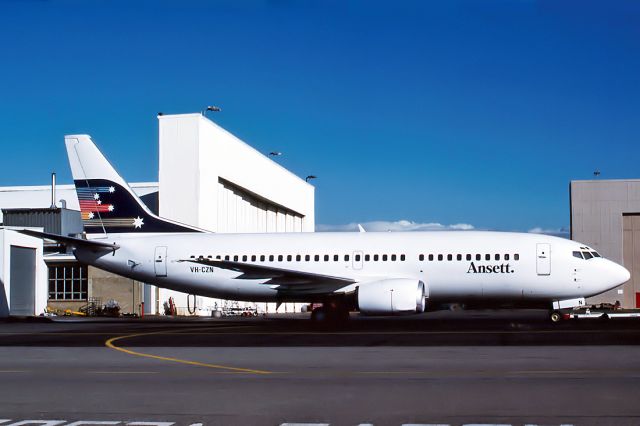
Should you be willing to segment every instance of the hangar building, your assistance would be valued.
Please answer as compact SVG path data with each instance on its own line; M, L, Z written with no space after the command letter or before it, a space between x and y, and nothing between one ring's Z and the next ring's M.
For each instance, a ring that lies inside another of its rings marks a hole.
M614 302L619 300L624 308L640 308L640 179L628 180L595 180L571 181L570 187L571 239L590 245L604 256L626 267L632 274L628 282L617 288L598 296L591 298L588 303Z
M227 233L271 232L313 232L315 227L314 206L314 187L236 137L201 114L181 114L177 115L159 115L159 182L133 183L129 184L150 209L161 216L214 232ZM123 312L139 313L143 305L145 313L163 313L165 303L172 298L179 313L192 313L207 315L214 309L238 303L201 297L190 298L185 294L140 283L79 264L71 254L58 252L56 248L45 245L44 259L48 268L48 274L42 274L48 293L48 305L60 308L77 310L92 298L117 300ZM51 227L56 220L42 220L48 214L69 216L64 212L80 210L74 185L56 185L55 208L50 208L52 186L0 187L0 222L5 226L23 227L28 226L44 228L50 232L57 232ZM285 304L279 310L292 312L300 308L299 304ZM277 305L262 303L259 309L274 312ZM43 312L38 305L35 314ZM35 215L38 211L41 216L39 220Z

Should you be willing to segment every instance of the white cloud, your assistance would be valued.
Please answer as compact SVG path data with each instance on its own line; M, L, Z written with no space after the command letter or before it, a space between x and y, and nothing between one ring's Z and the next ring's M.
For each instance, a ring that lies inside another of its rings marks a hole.
M373 221L360 223L367 232L384 232L391 231L395 232L412 231L432 231L455 230L471 230L475 229L473 225L462 223L447 225L439 223L421 223L405 220L397 221ZM353 232L358 231L358 223L350 223L348 224L333 225L319 224L316 225L316 231L321 232Z
M565 238L569 238L570 234L569 230L567 228L563 227L555 229L544 228L540 227L534 227L527 232L531 233L549 235L562 237Z

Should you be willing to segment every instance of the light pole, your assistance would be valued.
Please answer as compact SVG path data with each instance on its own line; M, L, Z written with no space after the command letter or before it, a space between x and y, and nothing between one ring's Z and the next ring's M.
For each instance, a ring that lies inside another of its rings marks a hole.
M205 116L206 116L207 111L216 112L220 112L221 110L221 108L216 106L207 106L205 110L202 111L202 115Z

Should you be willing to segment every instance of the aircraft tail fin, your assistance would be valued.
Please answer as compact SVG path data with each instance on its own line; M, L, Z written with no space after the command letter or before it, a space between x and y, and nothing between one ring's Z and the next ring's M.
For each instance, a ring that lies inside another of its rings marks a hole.
M161 218L152 213L117 172L100 151L88 135L66 135L65 140L66 148L79 202L85 232L90 235L105 234L132 233L200 232L200 229Z

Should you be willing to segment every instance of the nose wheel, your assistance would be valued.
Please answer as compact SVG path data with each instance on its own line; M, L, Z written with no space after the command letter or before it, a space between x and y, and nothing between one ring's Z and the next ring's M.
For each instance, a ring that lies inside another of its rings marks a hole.
M562 316L561 312L557 311L551 311L549 318L553 323L557 323L561 321L562 320Z

